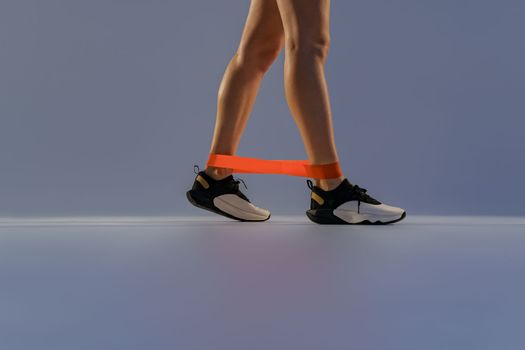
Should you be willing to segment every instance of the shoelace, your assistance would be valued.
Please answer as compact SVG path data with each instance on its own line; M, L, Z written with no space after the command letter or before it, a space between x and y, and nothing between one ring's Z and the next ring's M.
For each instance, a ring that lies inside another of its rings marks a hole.
M360 208L361 202L362 200L367 198L368 197L367 193L366 195L367 189L359 187L358 185L354 185L353 189L356 194L357 192L358 198L358 213L360 213Z
M236 186L237 191L238 190L238 186L241 181L246 189L247 189L247 187L244 181L240 178L235 178L233 182ZM197 174L200 172L200 169L198 165L194 165L194 173Z
M236 178L234 181L235 185L236 184L238 190L238 186L241 181L246 189L247 189L247 187L244 181L240 178Z
M354 185L353 190L358 194L360 198L363 197L367 197L368 195L366 194L367 190L367 189L359 187L358 185Z

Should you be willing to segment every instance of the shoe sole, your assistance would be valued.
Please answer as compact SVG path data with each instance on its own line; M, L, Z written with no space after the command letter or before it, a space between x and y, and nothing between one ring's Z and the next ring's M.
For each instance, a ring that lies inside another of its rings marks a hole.
M192 192L192 190L186 192L186 196L190 203L195 206L202 209L221 215L231 219L243 222L262 222L267 221L271 216L271 212L270 214L266 219L258 220L249 220L236 217L230 214L225 212L218 208L213 204L211 202L211 206L206 205L201 203L199 203L198 199L193 197Z
M307 217L313 222L320 224L329 224L352 225L383 225L395 223L400 221L406 217L406 211L404 211L400 217L394 220L386 221L377 220L375 221L371 221L367 219L359 222L353 223L348 222L334 215L332 209L311 209L306 211Z

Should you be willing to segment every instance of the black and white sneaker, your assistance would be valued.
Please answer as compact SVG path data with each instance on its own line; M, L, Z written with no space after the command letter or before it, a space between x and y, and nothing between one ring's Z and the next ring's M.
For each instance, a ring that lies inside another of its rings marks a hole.
M203 171L198 171L198 167L196 164L193 169L197 168L198 172L194 171L197 175L191 190L186 192L188 200L195 206L224 216L233 219L241 221L265 221L269 219L271 215L270 211L253 205L250 201L239 189L239 183L242 181L245 187L247 188L243 180L235 180L232 175L220 180L216 180L212 178Z
M314 222L320 224L387 224L397 222L405 218L406 214L404 209L384 204L366 194L367 190L356 185L351 184L349 180L345 178L334 190L327 191L313 185L311 180L307 180L308 187L311 189L311 198L310 209L305 212L308 218Z

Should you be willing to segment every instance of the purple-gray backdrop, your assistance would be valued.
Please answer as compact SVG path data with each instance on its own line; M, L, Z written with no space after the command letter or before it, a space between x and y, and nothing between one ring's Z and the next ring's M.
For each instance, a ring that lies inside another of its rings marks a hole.
M218 86L224 70L239 41L249 2L237 0L206 1L1 0L0 4L0 216L106 214L208 215L190 206L183 195L194 179L193 164L204 166L213 130ZM525 2L518 0L488 1L357 0L332 2L331 47L326 69L334 114L335 136L342 166L348 177L385 202L406 207L408 213L435 214L525 214L524 198L525 56ZM283 96L282 55L265 78L237 154L272 159L305 159L304 148ZM309 204L309 191L303 178L274 175L239 175L248 185L247 195L258 205L267 207L275 214L303 214Z

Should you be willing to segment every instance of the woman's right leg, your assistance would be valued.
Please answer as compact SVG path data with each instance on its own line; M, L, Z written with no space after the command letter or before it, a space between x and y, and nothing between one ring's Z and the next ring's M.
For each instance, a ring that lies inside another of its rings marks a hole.
M218 91L216 121L210 153L234 155L250 114L263 77L277 57L284 43L284 32L278 7L275 0L252 0L238 49L234 56L229 62ZM210 167L205 169L207 174L216 179L221 179L232 173L230 169Z
M335 145L332 122L332 115L327 86L324 73L324 63L328 52L330 39L329 26L330 0L277 0L284 28L286 44L285 69L285 93L291 113L301 134L309 160L313 164L326 164L338 161L338 157ZM326 190L334 189L345 178L342 176L334 179L315 179L316 184Z

